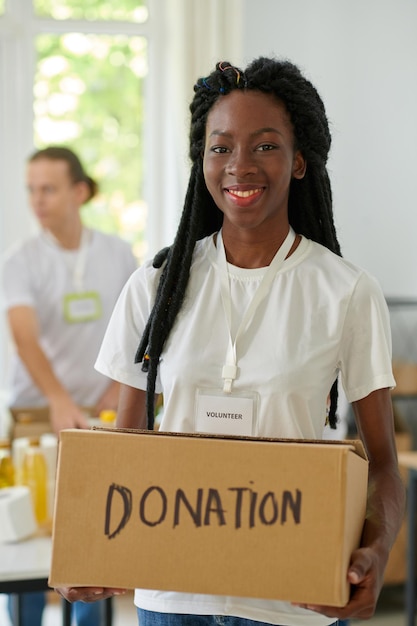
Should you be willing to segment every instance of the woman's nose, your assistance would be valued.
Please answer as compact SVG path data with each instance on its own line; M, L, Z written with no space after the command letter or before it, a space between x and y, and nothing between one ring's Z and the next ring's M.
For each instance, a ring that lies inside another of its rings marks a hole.
M256 162L254 156L252 152L247 150L236 150L231 153L227 168L227 173L234 176L239 177L244 177L252 174L256 174L258 170Z

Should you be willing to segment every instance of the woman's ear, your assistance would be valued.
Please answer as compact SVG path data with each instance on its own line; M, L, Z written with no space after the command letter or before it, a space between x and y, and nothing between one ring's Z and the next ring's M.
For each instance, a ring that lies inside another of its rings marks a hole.
M301 152L297 150L294 157L292 174L294 178L298 179L302 179L305 175L307 165L304 157Z

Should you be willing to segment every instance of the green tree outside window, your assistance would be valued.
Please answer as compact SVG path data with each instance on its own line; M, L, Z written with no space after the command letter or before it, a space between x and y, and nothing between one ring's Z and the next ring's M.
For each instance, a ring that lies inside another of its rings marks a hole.
M143 200L143 155L144 79L147 73L147 40L143 37L136 36L69 33L63 35L43 34L36 37L37 66L34 90L35 145L40 148L52 144L67 145L78 153L90 174L99 182L100 195L85 207L83 217L86 224L108 232L116 232L129 241L138 259L142 260L145 255L144 229L146 221L147 209ZM80 9L81 5L93 8L103 4L98 0L66 2L36 0L37 7L46 11L66 5ZM141 5L136 1L124 0L124 7Z
M146 21L148 14L146 6L146 2L139 0L116 0L118 2L98 0L34 0L34 6L36 15L43 17L51 17L55 19L76 19L99 20L121 20L142 23Z

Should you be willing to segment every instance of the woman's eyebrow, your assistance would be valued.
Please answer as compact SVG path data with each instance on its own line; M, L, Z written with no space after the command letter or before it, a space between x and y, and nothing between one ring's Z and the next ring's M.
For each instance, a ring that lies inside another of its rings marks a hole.
M278 129L274 127L265 127L258 129L252 133L251 132L251 136L256 136L261 135L267 133L275 133L281 135L282 135L282 132ZM216 136L223 136L230 137L233 135L227 131L219 130L221 129L214 129L209 135L209 137Z

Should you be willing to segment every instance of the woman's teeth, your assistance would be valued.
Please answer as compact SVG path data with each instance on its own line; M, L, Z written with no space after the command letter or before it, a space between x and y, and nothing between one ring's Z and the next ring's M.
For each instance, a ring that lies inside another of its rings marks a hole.
M262 188L257 188L259 189L255 189L242 191L237 190L229 189L227 191L232 194L239 197L246 198L256 194L262 191Z

